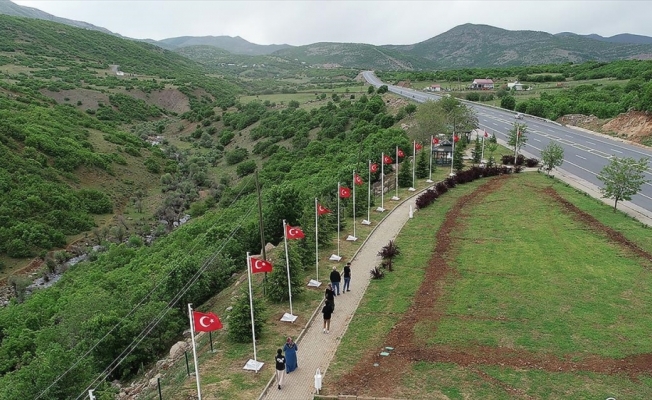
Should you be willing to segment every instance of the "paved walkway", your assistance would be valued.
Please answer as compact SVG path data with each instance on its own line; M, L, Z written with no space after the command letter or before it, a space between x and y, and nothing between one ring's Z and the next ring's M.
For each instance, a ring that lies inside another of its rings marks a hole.
M332 316L330 334L324 334L322 330L323 322L321 311L321 305L315 312L314 317L303 335L297 343L299 348L298 357L299 368L291 373L285 375L283 388L278 390L273 377L266 389L259 398L269 400L277 399L282 400L312 400L315 393L314 384L314 376L318 367L324 376L344 334L363 296L370 281L369 269L380 264L381 259L377 254L380 249L396 237L409 218L410 205L415 209L416 195L421 192L414 192L411 197L396 205L378 224L367 239L362 245L352 260L352 276L350 286L351 291L336 297L335 302L335 311ZM380 214L375 214L376 221L380 218Z

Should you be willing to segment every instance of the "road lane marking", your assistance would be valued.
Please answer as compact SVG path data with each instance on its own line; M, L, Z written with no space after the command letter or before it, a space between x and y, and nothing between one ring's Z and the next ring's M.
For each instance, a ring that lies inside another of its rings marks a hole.
M532 138L534 141L541 142L541 140L534 138Z
M624 152L616 150L614 150L616 149L610 149L613 151L621 154Z
M586 160L586 158L576 154L575 156L581 159Z

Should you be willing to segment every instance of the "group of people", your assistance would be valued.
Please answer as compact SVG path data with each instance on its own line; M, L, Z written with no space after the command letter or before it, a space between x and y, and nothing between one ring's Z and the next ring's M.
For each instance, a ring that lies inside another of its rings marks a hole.
M330 333L330 322L333 311L334 313L335 306L334 297L344 293L350 291L351 267L351 263L347 262L341 274L340 273L335 265L330 275L330 281L325 291L325 299L324 306L322 310L323 316L323 333L327 334ZM344 283L341 294L340 291L340 283L343 277Z
M285 373L290 373L298 367L297 356L298 347L291 337L288 337L284 346L283 349L278 349L275 359L276 365L276 376L278 388L280 391Z
M322 311L324 318L323 333L329 334L331 316L335 308L334 297L350 291L351 267L351 263L348 261L341 274L334 265L330 276L330 280L325 291L325 299ZM298 367L297 356L298 346L293 341L291 337L288 337L283 349L278 349L275 359L276 363L276 379L279 391L281 389L285 373L290 373ZM340 294L340 283L343 279L344 283Z

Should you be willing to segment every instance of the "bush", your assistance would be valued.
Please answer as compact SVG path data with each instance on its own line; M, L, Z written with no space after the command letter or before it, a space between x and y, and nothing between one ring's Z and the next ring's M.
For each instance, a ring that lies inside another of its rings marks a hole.
M439 196L438 192L434 189L430 188L425 191L417 197L416 201L415 201L417 209L422 209L428 206L434 202Z
M257 166L255 161L253 160L249 160L247 161L242 163L237 166L236 171L236 172L239 177L243 177L252 173L256 170Z
M226 153L225 158L227 164L230 165L234 165L239 163L245 160L248 156L248 151L243 148L239 148L232 151Z
M535 158L529 158L525 160L525 163L526 167L533 168L538 166L539 164L539 160Z
M229 324L227 332L227 336L230 341L238 343L247 343L251 341L252 329L249 296L248 292L243 291L237 299L229 316ZM257 338L261 337L264 328L265 320L265 310L264 305L261 299L254 296L252 301L254 313L254 331Z
M380 268L376 267L374 267L374 268L370 270L371 278L374 279L380 279L384 278L384 273Z

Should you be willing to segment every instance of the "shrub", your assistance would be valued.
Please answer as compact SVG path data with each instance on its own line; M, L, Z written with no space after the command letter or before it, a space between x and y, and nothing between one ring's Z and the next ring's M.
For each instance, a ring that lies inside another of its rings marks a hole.
M428 206L434 202L439 196L438 192L435 189L431 188L425 191L417 197L416 201L415 201L417 209L422 209Z
M529 158L525 160L525 164L527 167L532 168L537 167L539 164L539 160L535 158Z
M400 250L393 240L390 240L388 244L382 248L378 254L380 256L387 261L387 268L389 271L393 271L393 267L392 262L395 257L401 254Z
M238 343L246 343L250 341L252 330L249 296L247 292L243 291L237 299L229 316L229 324L227 332L227 336L230 341ZM265 310L264 305L261 299L254 296L252 301L254 312L254 331L257 338L261 337L265 322Z
M370 270L371 278L374 279L380 279L384 278L384 273L380 268L376 267L374 267L374 268Z
M236 171L236 172L239 177L243 177L252 173L256 170L257 166L255 161L253 160L249 160L247 161L242 163L237 166Z
M248 156L248 151L243 148L239 148L232 151L226 153L225 158L226 161L228 165L234 165L239 163L246 159Z

